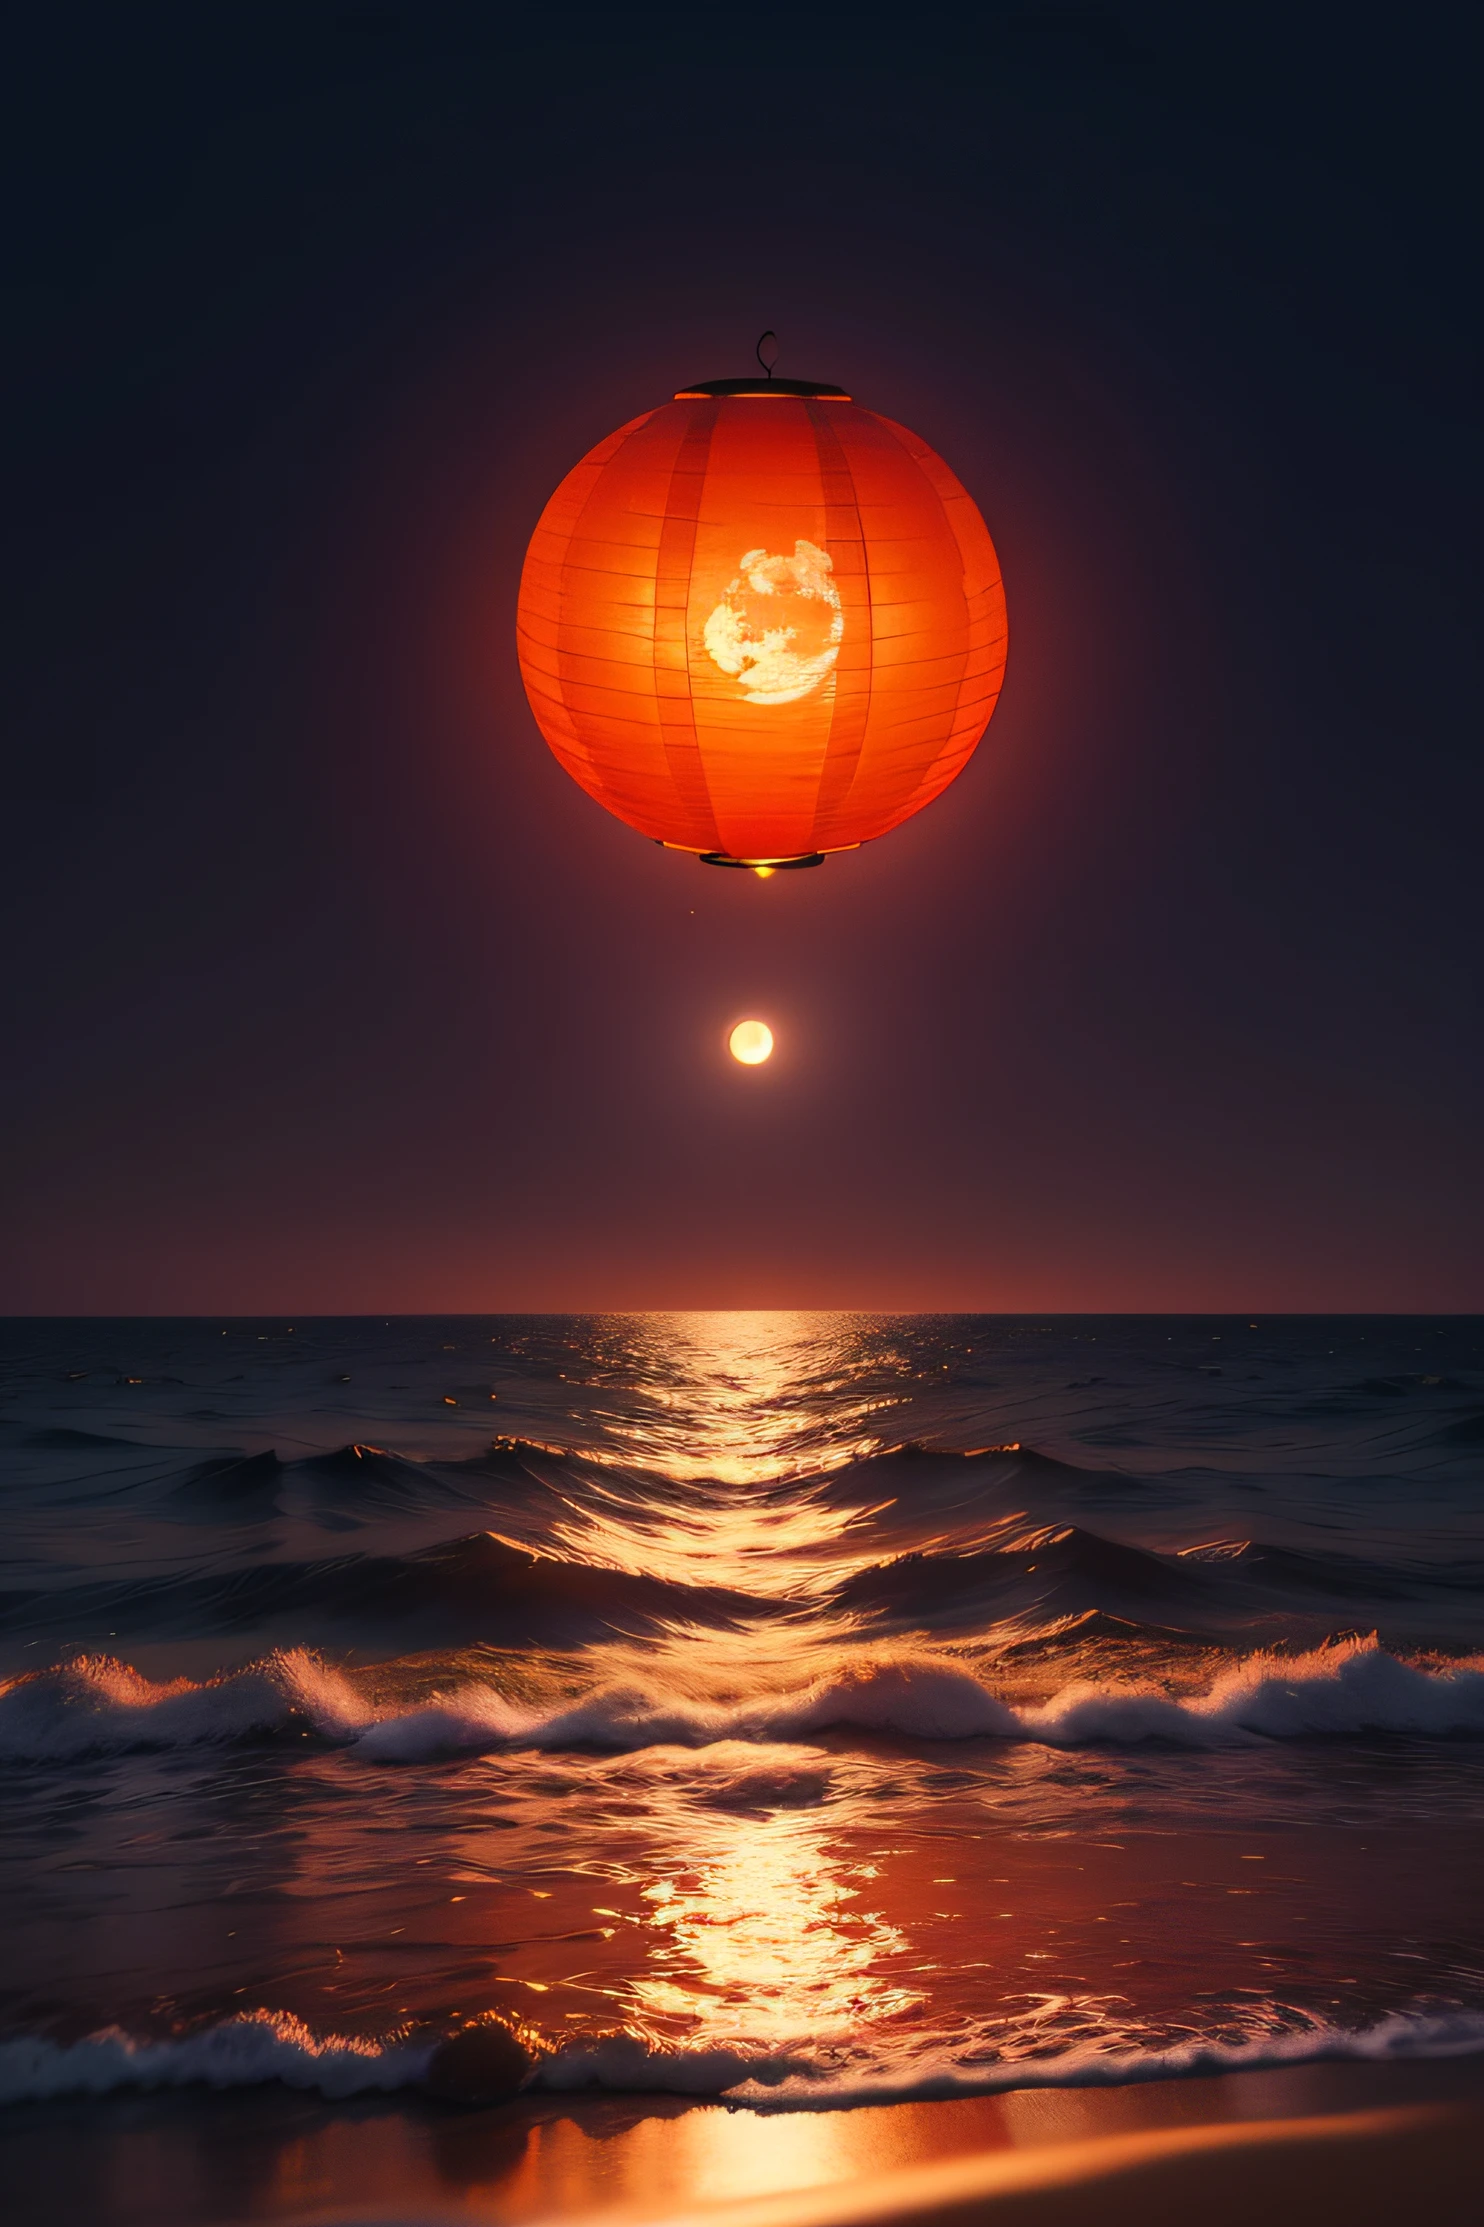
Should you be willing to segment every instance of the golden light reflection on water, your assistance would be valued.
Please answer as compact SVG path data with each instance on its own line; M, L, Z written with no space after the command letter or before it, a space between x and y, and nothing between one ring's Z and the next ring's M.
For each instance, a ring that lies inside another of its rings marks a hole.
M638 2023L674 2032L678 2020L691 2047L740 2039L776 2049L806 2042L814 2049L911 2012L924 1997L901 1984L888 1967L908 1948L907 1937L868 1904L875 1867L837 1855L821 1820L812 1813L783 1807L740 1815L691 1808L686 1819L681 1860L644 1889L653 1914L649 1924L648 1967L630 1983ZM730 1760L744 1775L729 1785L730 1801L775 1799L828 1759L804 1749L710 1750L722 1767Z
M864 1534L876 1508L836 1507L828 1498L829 1474L888 1443L887 1418L899 1397L882 1387L883 1353L864 1351L859 1319L804 1313L742 1312L652 1317L628 1324L641 1416L607 1419L614 1446L646 1474L643 1495L627 1493L619 1475L552 1526L556 1550L681 1582L803 1596L872 1558ZM655 1477L678 1489L662 1500L654 1492ZM862 1532L862 1553L850 1554L849 1533Z
M888 1504L831 1499L830 1480L841 1467L884 1446L911 1366L862 1318L760 1312L653 1317L614 1326L634 1404L604 1421L618 1458L551 1529L555 1550L695 1586L718 1586L798 1602L798 1614L727 1628L680 1629L607 1649L612 1676L646 1690L717 1704L806 1688L829 1673L853 1632L848 1618L811 1607L811 1597L881 1553L870 1518ZM630 2032L689 2049L740 2045L780 2053L860 2050L870 2031L913 2018L926 1997L904 1978L912 1943L875 1908L875 1866L843 1845L817 1804L829 1796L830 1757L809 1749L721 1739L699 1751L657 1749L609 1768L619 1818L649 1843L651 1868L635 1867L644 1905L643 1957L613 1992Z
M649 1381L641 1383L641 1395L655 1410L652 1426L635 1426L625 1434L645 1467L680 1481L711 1480L739 1485L763 1483L821 1465L838 1466L881 1444L880 1430L867 1421L886 1405L879 1393L862 1391L861 1324L854 1318L760 1311L649 1317L638 1327L641 1358L649 1362Z

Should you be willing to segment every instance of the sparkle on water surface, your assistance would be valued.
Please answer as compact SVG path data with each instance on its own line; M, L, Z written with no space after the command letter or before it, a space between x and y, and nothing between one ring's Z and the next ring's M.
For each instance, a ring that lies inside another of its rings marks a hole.
M1150 1637L1083 1664L1056 1634L1023 1674L1010 1627L881 1629L829 1590L873 1566L907 1572L982 1548L993 1526L1058 1523L1167 1554L1247 1524L1319 1551L1344 1515L1347 1548L1389 1554L1370 1504L1399 1470L1397 1410L1431 1433L1389 1524L1444 1520L1445 1418L1475 1413L1474 1370L1405 1348L1378 1363L1363 1331L1282 1332L1236 1325L1157 1328L739 1311L386 1328L384 1352L354 1328L212 1332L233 1354L135 1361L136 1332L107 1328L109 1362L70 1390L71 1351L46 1364L26 1427L86 1420L103 1452L18 1443L14 1461L128 1465L132 1430L153 1468L208 1429L251 1443L249 1414L285 1453L322 1452L363 1436L489 1495L474 1515L418 1504L408 1542L496 1522L540 1556L694 1589L651 1626L522 1647L499 1630L464 1648L300 1625L292 1643L323 1648L389 1716L494 1687L537 1715L597 1688L655 1709L657 1730L636 1747L437 1749L389 1766L314 1738L90 1760L73 1798L64 1773L16 1778L14 1828L0 1874L17 1917L11 1991L28 2028L53 2000L102 2026L142 2002L189 2021L258 2007L336 2031L518 2008L573 2045L618 2029L649 2048L795 2053L861 2077L1213 2039L1233 2044L1398 2016L1472 2014L1484 1997L1474 1869L1484 1787L1471 1741L1258 1740L1199 1754L1125 1742L1067 1748L870 1729L870 1719L748 1731L749 1711L909 1657L1001 1683L1039 1674L1049 1694L1082 1675L1203 1690L1222 1650ZM846 1472L906 1444L1013 1447L1034 1449L992 1495L982 1466L931 1453ZM110 1493L120 1563L157 1529L144 1501ZM167 1498L169 1551L182 1553L199 1499ZM492 1382L508 1453L483 1470ZM62 1796L76 1848L58 1869L50 1837ZM299 1521L310 1487L291 1483L273 1532ZM510 1476L540 1488L497 1504ZM1378 1403L1369 1380L1409 1387ZM249 1503L224 1511L248 1537Z

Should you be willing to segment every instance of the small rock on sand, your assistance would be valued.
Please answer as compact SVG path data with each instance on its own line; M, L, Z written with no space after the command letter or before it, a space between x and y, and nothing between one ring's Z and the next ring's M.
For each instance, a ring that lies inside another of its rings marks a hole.
M506 2021L492 2016L469 2025L438 2045L424 2082L429 2094L453 2102L489 2104L507 2100L518 2093L542 2054L533 2037Z

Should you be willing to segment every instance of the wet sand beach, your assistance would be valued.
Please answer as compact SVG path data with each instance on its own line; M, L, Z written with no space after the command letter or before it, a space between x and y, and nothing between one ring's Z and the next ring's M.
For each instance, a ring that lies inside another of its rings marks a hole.
M228 2093L136 2094L17 2107L5 2115L0 2151L12 2227L72 2220L107 2227L246 2227L246 2222L377 2221L703 2220L729 2227L844 2227L884 2220L1056 2227L1061 2221L1247 2223L1264 2213L1277 2222L1474 2222L1484 2181L1484 2055L1387 2065L1327 2063L1117 2087L1033 2088L990 2096L834 2110L774 2112L649 2096L533 2100L467 2110L391 2098L334 2105L272 2086Z

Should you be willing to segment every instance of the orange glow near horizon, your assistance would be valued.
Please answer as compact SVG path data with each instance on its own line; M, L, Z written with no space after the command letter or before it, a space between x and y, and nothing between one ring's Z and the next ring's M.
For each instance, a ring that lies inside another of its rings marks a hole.
M680 398L620 428L577 465L550 499L530 543L521 585L518 630L520 662L533 713L558 761L599 803L642 834L676 848L765 864L853 846L888 832L937 796L966 764L995 706L1005 665L1005 607L997 556L976 505L935 452L904 427L839 398Z

